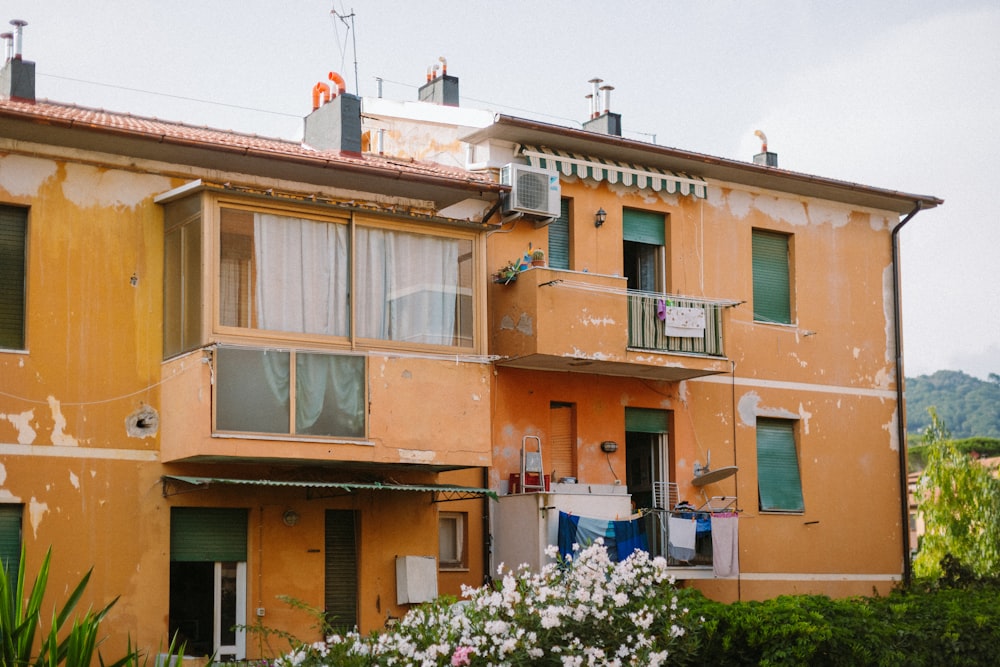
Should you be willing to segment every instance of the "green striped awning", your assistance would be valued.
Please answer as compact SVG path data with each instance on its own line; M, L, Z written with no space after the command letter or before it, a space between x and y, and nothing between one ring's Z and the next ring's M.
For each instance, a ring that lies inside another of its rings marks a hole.
M326 494L337 493L350 493L360 490L377 490L415 492L432 492L434 502L469 499L484 496L497 500L497 493L489 489L453 485L425 484L421 485L379 482L338 482L256 479L224 478L165 475L161 479L164 497L190 491L206 489L214 485L230 485L284 487L299 488Z
M673 194L688 195L698 198L707 198L707 183L700 177L653 167L642 166L624 162L572 153L540 146L521 145L520 151L531 166L558 171L562 175L571 176L617 184Z

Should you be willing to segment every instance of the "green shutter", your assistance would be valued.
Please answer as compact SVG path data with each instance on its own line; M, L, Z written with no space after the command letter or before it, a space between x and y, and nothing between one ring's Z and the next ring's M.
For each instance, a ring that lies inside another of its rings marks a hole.
M172 561L245 562L247 557L248 512L244 509L212 508L192 508L176 507L171 509L171 541L170 548Z
M21 550L21 533L23 506L19 504L1 504L0 509L0 565L11 575L16 576L19 566Z
M552 268L569 270L570 266L569 227L569 202L568 198L562 198L561 203L560 215L548 225L548 266Z
M789 243L786 235L754 230L752 236L753 306L753 315L755 320L764 322L791 323L789 263Z
M664 410L641 408L626 408L625 413L625 430L629 432L654 433L667 433L668 429L668 411Z
M327 619L331 627L352 629L357 623L357 607L358 569L356 535L356 520L354 510L325 510L325 604Z
M0 205L0 348L13 349L24 349L26 245L27 219L27 208Z
M659 246L665 246L665 216L661 213L629 209L624 209L623 214L623 240Z
M804 511L804 504L795 441L793 422L782 420L758 419L756 427L757 441L759 503L761 511Z

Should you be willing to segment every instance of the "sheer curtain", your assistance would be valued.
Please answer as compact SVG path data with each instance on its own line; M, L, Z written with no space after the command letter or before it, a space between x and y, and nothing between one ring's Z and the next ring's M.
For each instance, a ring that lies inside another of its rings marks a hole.
M254 214L256 277L256 304L260 328L287 332L346 336L349 332L349 289L348 235L346 225L325 223L266 214ZM295 432L308 432L327 413L323 435L363 435L363 359L335 355L298 353L296 364L296 399ZM287 401L290 379L289 359L287 355L266 355L265 360L265 375L273 393ZM357 372L359 359L362 372Z
M459 278L459 240L393 231L359 227L355 234L358 268L356 272L356 301L357 333L359 337L454 346L457 308L460 291Z

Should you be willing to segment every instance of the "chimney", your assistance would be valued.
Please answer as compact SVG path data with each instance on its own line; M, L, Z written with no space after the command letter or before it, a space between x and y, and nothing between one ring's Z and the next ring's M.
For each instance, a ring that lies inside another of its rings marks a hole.
M615 88L609 85L599 86L603 81L600 77L589 80L593 87L593 92L585 97L590 101L590 118L583 123L583 129L594 132L608 135L621 136L621 115L610 111L610 92ZM600 92L603 92L603 105L601 101Z
M358 96L345 93L344 79L334 72L330 72L328 78L337 84L338 92L323 94L323 104L318 104L319 94L330 88L322 81L313 88L314 111L306 117L303 142L307 145L318 150L334 150L342 152L358 154L362 153L361 102Z
M443 56L438 59L441 63L441 74L438 76L438 64L428 68L427 81L418 91L418 101L453 107L459 106L459 89L458 78L447 74L447 62Z
M26 21L16 19L9 22L14 28L14 33L2 33L6 43L6 60L0 72L0 98L35 102L35 62L22 60L22 39L23 27L27 25Z
M761 152L753 156L753 163L760 166L774 167L778 167L778 157L776 153L768 151L766 135L760 130L756 130L754 134L761 140L762 144Z

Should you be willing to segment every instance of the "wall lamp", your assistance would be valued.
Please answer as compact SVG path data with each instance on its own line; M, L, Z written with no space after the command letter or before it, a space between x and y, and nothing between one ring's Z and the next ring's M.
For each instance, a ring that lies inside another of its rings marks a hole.
M299 516L297 512L292 509L288 509L283 513L282 518L283 522L286 526L293 527L297 524L299 520Z
M601 227L605 223L607 215L606 211L602 208L599 208L595 215L595 227Z
M612 453L618 450L618 444L614 441L603 441L600 446L602 451L606 453Z

